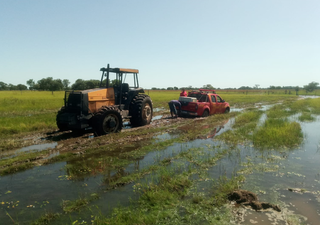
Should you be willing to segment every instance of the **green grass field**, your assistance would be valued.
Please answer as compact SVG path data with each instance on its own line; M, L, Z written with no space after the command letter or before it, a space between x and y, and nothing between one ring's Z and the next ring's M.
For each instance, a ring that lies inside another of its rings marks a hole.
M38 132L45 132L57 130L55 119L58 111L63 104L64 91L55 92L45 91L0 91L0 136L0 149L3 150L18 147L22 145L22 140L19 140L19 137ZM230 103L232 109L233 108L254 107L257 103L266 104L272 104L280 101L289 103L298 98L297 95L280 93L272 93L265 91L249 91L229 90L219 91L218 89L217 93L220 94L223 99ZM180 90L171 91L163 90L146 90L146 92L152 99L154 109L158 108L159 109L166 113L168 112L168 101L179 98ZM320 107L311 100L307 100L308 104L312 109L314 113L320 113ZM299 101L289 106L293 109L296 108L301 108Z
M57 111L63 104L64 92L54 92L54 95L50 92L30 91L0 91L0 121L1 125L0 132L1 136L6 136L15 134L19 134L28 132L45 130L49 129L53 129L56 127L55 122L55 116Z
M56 128L55 119L57 112L63 104L64 92L62 91L53 93L48 91L0 91L0 123L2 124L0 131L1 136L6 136L16 134L21 134L30 132L47 130ZM294 99L298 97L291 95L269 95L264 92L250 92L243 94L243 92L237 92L226 91L222 92L218 92L224 99L230 103L231 107L245 107L252 106L256 103L271 103L276 102L282 99ZM152 99L154 108L168 108L168 101L179 98L179 91L155 91L151 90L146 92Z

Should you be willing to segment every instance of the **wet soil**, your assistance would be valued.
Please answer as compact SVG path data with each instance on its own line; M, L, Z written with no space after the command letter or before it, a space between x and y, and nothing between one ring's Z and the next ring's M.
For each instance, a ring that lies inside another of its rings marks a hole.
M177 125L185 123L189 120L203 120L203 118L185 118L181 117L175 118L165 115L159 115L154 118L150 124L142 127L137 127L133 128L127 123L125 127L121 132L126 133L132 133L132 135L128 135L123 138L114 137L110 138L111 135L97 137L91 129L79 132L75 132L69 131L61 132L57 130L45 133L37 133L23 138L29 140L24 144L28 146L22 148L3 151L0 154L0 159L4 159L16 156L20 153L25 152L35 152L49 149L49 152L28 160L38 165L41 165L47 162L47 160L54 156L64 153L83 154L86 152L83 150L89 147L94 148L108 144L114 144L120 146L125 143L138 143L151 138L154 134L152 133L148 134L147 132L143 135L135 135L134 132L141 129L146 130L154 128L177 124ZM21 162L15 162L15 167L20 163L25 163L25 161ZM2 170L5 166L0 168ZM34 143L31 146L30 143Z

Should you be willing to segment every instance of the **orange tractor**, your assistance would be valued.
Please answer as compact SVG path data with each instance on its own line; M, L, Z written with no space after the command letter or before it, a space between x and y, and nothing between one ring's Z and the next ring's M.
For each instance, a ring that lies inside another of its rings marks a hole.
M138 76L139 71L135 69L110 68L108 63L107 68L101 68L102 74L99 88L80 91L65 91L64 106L57 112L56 123L60 131L73 130L78 130L87 129L91 127L97 135L104 135L109 133L118 132L122 129L124 119L129 119L132 127L147 125L150 123L153 115L153 109L152 102L149 96L145 94L144 89L139 87ZM131 86L125 82L127 75L131 76L133 85ZM111 87L110 76L111 74L115 74L115 80L113 80L113 84Z

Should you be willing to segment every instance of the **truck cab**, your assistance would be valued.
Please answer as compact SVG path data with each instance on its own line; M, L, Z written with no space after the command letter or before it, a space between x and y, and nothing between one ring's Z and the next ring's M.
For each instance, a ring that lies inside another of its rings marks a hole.
M230 111L230 107L229 103L224 100L217 94L216 94L214 90L200 89L198 90L200 91L193 91L189 92L187 97L180 97L179 100L181 104L181 108L180 113L181 116L200 116L205 117L213 114L220 113L227 113Z

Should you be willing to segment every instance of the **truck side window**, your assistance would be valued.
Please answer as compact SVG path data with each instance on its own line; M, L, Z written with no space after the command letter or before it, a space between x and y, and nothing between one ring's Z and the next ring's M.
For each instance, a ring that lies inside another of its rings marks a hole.
M199 102L208 102L208 96L206 95L202 95L199 100Z
M219 96L215 96L217 97L217 102L221 103L222 101L222 100Z
M212 102L214 102L215 104L216 100L214 95L213 94L211 97Z

